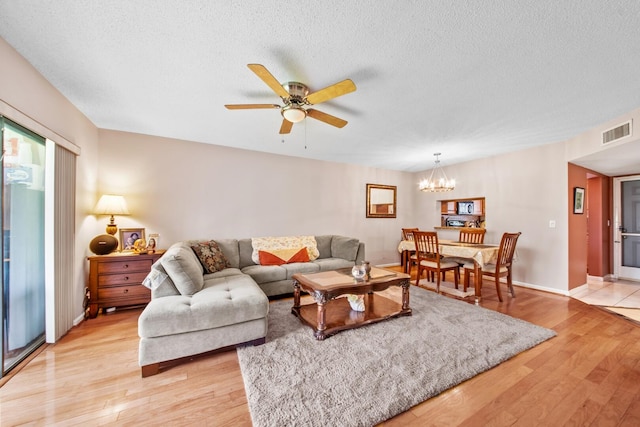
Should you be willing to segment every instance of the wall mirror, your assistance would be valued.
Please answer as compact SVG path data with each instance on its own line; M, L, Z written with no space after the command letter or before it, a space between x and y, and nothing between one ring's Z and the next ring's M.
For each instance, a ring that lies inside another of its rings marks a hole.
M396 218L396 186L372 184L366 184L366 218Z

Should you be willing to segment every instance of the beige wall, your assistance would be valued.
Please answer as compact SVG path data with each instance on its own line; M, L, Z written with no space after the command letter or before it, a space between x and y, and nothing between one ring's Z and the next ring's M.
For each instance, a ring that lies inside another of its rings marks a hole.
M99 159L99 192L104 193L112 192L126 196L132 215L118 218L120 227L143 226L148 233L159 232L161 245L165 247L176 241L189 238L243 238L263 236L338 234L356 237L366 243L366 258L377 264L399 263L397 248L402 228L414 223L416 215L414 206L416 187L412 174L340 163L304 159L219 146L101 129ZM366 218L365 203L366 199L365 188L367 183L397 185L397 218ZM99 229L107 219L101 218Z
M417 225L422 228L430 228L440 223L440 210L437 200L479 197L485 197L487 233L484 242L499 244L503 232L522 232L517 244L517 261L514 265L514 280L535 288L563 292L567 290L567 263L566 259L567 243L566 187L567 183L566 164L564 153L564 144L559 143L454 165L445 168L446 174L456 179L456 189L449 193L416 193L417 203ZM457 232L445 231L439 233L440 238L457 238ZM556 222L555 228L549 228L550 219ZM414 180L418 181L424 174L416 174Z
M446 167L447 175L456 178L457 188L449 193L422 193L417 190L417 184L428 172L411 174L337 163L295 158L185 141L114 131L100 130L99 191L125 194L134 215L117 219L120 226L140 226L161 234L161 247L185 238L212 238L334 233L357 237L366 243L367 258L374 264L386 264L399 262L396 248L402 227L432 228L439 223L439 199L486 197L487 242L498 244L502 233L520 231L514 275L515 282L534 288L567 294L568 290L568 206L567 143L561 142ZM365 219L365 183L398 185L398 219ZM456 238L456 232L440 231L441 238ZM576 138L589 138L600 133L591 131ZM107 218L101 218L96 233L100 231ZM570 156L577 156L581 152L573 150ZM550 220L555 222L554 229L549 226Z

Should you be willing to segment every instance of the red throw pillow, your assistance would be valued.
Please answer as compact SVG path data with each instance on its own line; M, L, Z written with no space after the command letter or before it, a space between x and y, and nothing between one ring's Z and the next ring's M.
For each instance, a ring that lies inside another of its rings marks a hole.
M289 263L304 262L308 262L310 261L308 252L306 247L299 249L286 249L266 251L261 250L258 252L260 265L281 265Z

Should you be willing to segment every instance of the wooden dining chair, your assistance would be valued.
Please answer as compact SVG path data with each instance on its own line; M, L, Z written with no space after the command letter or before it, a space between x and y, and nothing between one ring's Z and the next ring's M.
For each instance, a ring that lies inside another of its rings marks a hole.
M459 241L466 243L471 243L484 244L484 238L486 233L486 229L482 228L461 228L459 234Z
M494 278L498 297L500 302L503 301L500 289L500 277L506 277L509 291L515 299L515 294L512 283L512 263L518 238L521 234L521 232L515 233L504 233L502 237L495 264L487 264L483 266L481 273L481 277L478 278L474 277L474 280L479 280L482 285L482 276L489 276ZM465 292L469 284L469 277L474 271L475 267L473 263L466 263L464 266L464 286Z
M454 282L457 288L459 280L459 271L457 263L444 261L439 252L438 236L436 232L430 232L426 231L422 232L418 231L413 233L416 246L416 253L412 258L417 264L418 268L416 285L419 286L419 282L423 272L426 271L430 280L433 281L435 276L436 284L436 292L440 293L440 285L441 275L447 271L454 271Z
M419 228L402 228L402 236L403 240L414 240L413 233L413 232L418 231L419 231Z
M415 250L409 250L407 251L403 251L401 261L401 265L406 273L409 274L411 269L410 262L412 256L415 255ZM414 241L414 237L413 234L415 231L419 231L419 228L402 228L402 240L410 241Z
M484 238L486 233L486 229L482 228L461 228L459 232L459 242L467 243L484 244ZM458 263L460 269L463 268L464 264L468 263L473 260L467 258L455 257L446 257L444 260ZM466 293L466 286L464 290Z

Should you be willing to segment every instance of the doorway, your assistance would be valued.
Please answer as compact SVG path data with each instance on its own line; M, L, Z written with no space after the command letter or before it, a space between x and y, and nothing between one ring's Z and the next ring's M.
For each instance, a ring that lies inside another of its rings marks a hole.
M640 281L640 175L614 178L614 277Z

